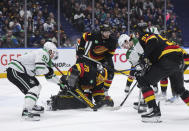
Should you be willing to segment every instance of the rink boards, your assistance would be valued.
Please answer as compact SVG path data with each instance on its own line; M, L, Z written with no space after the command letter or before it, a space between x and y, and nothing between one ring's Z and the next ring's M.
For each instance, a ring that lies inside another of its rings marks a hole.
M6 69L9 62L13 59L15 59L19 57L27 52L29 52L33 50L38 50L36 49L0 49L0 78L6 78ZM54 62L59 69L64 73L74 64L75 64L76 58L76 54L75 49L69 48L67 49L58 49L59 54L59 58L55 61ZM126 50L121 49L117 49L114 55L113 60L115 67L115 69L120 70L125 70L130 68L131 66L129 62L128 63L125 54ZM60 75L60 74L55 68L55 74ZM187 70L186 69L185 74L189 74L189 70ZM188 52L189 52L189 49L184 49Z

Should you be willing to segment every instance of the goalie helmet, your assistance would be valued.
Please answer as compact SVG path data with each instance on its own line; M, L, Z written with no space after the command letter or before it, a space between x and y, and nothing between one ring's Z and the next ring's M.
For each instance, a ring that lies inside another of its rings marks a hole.
M119 43L120 48L123 48L123 44L127 42L125 41L129 42L130 38L128 35L124 34L123 34L119 37L118 41L118 45Z
M45 49L48 53L51 58L52 56L52 59L57 59L58 57L58 52L57 48L55 44L51 42L46 42L43 47L43 49Z

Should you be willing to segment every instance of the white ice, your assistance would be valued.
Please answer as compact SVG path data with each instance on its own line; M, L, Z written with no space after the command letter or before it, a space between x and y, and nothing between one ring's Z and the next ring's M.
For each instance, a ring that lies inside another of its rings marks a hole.
M120 110L113 111L104 109L94 112L89 109L68 110L54 111L46 111L41 117L41 121L27 121L21 120L21 114L23 107L23 101L24 95L12 84L6 79L0 79L0 130L3 131L129 131L138 131L142 130L147 131L176 131L180 130L185 131L189 130L189 108L180 100L179 102L171 104L166 104L163 100L161 103L162 123L145 123L141 122L141 117L133 107L133 102L138 101L138 88L136 87L123 106ZM125 97L124 89L126 81L126 76L120 75L116 75L115 77L109 93L112 97L115 103L115 107L119 105ZM58 86L52 83L47 82L42 76L38 78L41 83L43 87L40 96L38 104L44 105L51 95L55 95L59 90ZM170 88L169 86L168 93L168 97L171 97ZM185 75L185 79L189 79L189 75ZM187 82L184 87L188 88Z

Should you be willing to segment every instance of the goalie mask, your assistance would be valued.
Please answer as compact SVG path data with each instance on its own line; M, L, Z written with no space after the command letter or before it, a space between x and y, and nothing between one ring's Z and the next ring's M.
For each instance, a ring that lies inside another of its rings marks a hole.
M55 44L51 42L46 42L43 47L43 49L45 49L48 53L52 60L53 58L54 60L58 58L58 52L57 48Z

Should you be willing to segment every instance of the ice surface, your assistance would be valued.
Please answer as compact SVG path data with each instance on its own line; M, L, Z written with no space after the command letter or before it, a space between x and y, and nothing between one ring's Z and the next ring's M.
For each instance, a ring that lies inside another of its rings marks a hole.
M24 95L13 85L6 79L0 79L0 130L3 131L142 131L176 131L181 130L185 131L189 130L189 108L181 101L171 104L165 104L164 100L161 103L162 123L145 123L141 122L141 117L133 107L133 102L138 101L138 88L136 87L123 106L120 110L113 111L104 109L94 112L89 109L68 110L56 111L46 111L42 116L40 121L25 121L21 120L21 114L23 107L23 101ZM114 100L116 107L120 104L125 97L124 89L126 81L126 77L122 75L116 75L110 90L110 94ZM58 86L52 83L47 82L43 77L39 77L39 81L40 81L43 88L41 92L38 104L44 105L51 95L57 94L59 90ZM189 75L185 75L185 79L189 79ZM167 96L171 97L170 89L168 89L169 95ZM188 88L187 83L185 83L185 87Z

